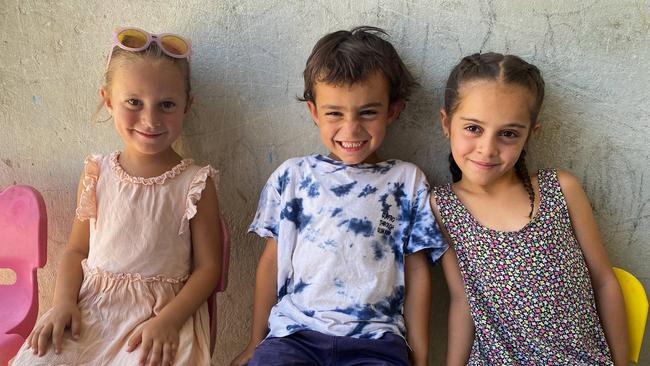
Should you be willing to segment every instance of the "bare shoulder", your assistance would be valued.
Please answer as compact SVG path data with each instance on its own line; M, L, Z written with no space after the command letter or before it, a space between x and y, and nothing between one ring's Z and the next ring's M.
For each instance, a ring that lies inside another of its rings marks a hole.
M218 216L219 208L217 191L215 187L214 181L212 177L208 176L206 179L205 187L201 193L200 197L197 203L197 213L195 218L197 218L205 216L209 217L208 222L214 222L214 218ZM196 219L191 221L197 221Z
M206 179L206 184L203 192L202 193L201 198L208 198L208 200L212 201L216 201L217 197L217 191L215 187L214 179L212 177L208 176Z
M561 188L567 199L578 194L583 194L583 190L582 185L578 178L569 172L565 170L558 169L557 172L558 180Z

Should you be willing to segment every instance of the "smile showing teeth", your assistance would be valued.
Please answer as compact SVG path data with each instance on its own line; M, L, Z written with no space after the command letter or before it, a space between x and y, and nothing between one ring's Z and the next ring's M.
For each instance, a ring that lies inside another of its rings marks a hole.
M364 142L363 141L359 142L343 142L343 141L339 143L341 144L343 148L350 149L358 148L362 146Z

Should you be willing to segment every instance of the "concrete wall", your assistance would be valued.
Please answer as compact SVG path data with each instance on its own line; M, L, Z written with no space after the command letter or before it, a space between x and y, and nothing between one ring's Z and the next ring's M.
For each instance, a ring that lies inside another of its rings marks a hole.
M650 3L646 0L599 0L469 1L435 0L389 1L377 0L288 2L267 0L181 1L30 1L4 0L0 14L0 188L15 183L35 185L44 195L49 213L48 266L39 271L41 311L50 307L56 267L65 244L73 215L75 187L86 153L111 152L122 145L110 122L92 124L89 118L96 105L111 32L114 25L136 25L155 32L174 31L191 37L194 46L193 75L196 102L184 130L188 153L222 171L221 204L233 235L231 279L228 291L220 296L220 331L215 364L223 365L245 345L249 331L255 267L263 241L244 233L254 213L260 189L268 176L285 158L323 150L304 105L294 99L302 90L301 70L314 42L327 32L362 24L381 26L391 33L394 44L422 84L398 122L393 125L381 154L419 163L434 184L448 182L446 159L448 146L439 129L437 118L443 83L452 65L464 54L491 50L517 54L541 67L547 82L547 99L542 116L544 132L532 143L531 167L555 166L569 169L581 179L593 204L612 263L630 269L650 290L650 163L650 107L650 72ZM439 269L435 274L431 365L443 364L445 345L447 294ZM643 362L650 362L650 340L647 336Z

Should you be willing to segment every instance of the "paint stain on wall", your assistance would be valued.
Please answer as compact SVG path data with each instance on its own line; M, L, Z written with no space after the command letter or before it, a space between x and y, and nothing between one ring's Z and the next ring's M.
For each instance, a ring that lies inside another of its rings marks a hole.
M7 166L11 168L13 168L13 164L11 160L9 159L2 159L2 162Z
M33 105L37 105L39 100L38 101L38 97L34 95L33 94L31 100Z

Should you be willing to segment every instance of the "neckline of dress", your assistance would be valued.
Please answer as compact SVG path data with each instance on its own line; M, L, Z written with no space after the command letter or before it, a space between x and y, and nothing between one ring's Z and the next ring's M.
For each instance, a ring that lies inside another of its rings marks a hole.
M151 177L141 177L133 176L126 172L119 162L119 157L122 151L116 151L111 153L109 161L112 170L118 177L122 181L136 184L145 185L164 184L168 179L172 179L180 174L189 166L193 163L193 159L183 159L176 165L169 170L157 176Z
M448 182L447 187L452 199L457 202L462 209L473 224L481 230L490 232L491 234L514 235L526 232L530 226L537 222L545 207L545 199L541 187L542 184L539 178L541 175L541 170L537 171L538 181L539 206L531 219L519 229L515 230L500 230L488 227L482 224L468 209L453 189L452 184Z

